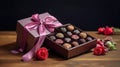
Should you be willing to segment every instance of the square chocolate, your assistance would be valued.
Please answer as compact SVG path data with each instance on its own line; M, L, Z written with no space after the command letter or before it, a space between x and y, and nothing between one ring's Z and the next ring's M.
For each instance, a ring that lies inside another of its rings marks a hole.
M66 58L70 58L81 54L86 52L95 47L97 39L92 36L82 31L82 30L75 26L71 24L65 24L65 25L58 27L55 29L55 32L48 35L47 34L46 43L45 41L46 46L50 48L50 49L54 51L60 55Z

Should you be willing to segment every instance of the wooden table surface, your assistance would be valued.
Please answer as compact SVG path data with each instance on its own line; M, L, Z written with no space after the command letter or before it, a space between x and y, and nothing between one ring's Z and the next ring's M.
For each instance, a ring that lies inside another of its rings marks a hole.
M0 31L0 67L36 67L34 66L39 67L37 66L42 67L120 67L120 35L112 35L112 36L115 42L116 40L117 44L117 50L113 51L109 51L106 55L101 56L97 56L93 55L93 52L86 53L82 55L66 60L51 52L48 59L43 61L32 61L34 60L27 62L22 62L21 60L22 54L17 55L10 53L10 50L14 48L15 48L16 36L16 32L14 31ZM88 32L91 36L92 35L97 38L101 38L102 39L106 37L103 35L98 35L97 32L93 31L87 31L87 34Z

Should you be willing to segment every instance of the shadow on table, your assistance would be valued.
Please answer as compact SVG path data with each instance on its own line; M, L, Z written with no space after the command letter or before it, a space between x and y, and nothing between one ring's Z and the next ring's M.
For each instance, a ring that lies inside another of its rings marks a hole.
M14 41L13 43L7 44L0 46L0 64L13 63L17 63L18 59L20 62L20 58L18 58L22 56L22 54L13 54L12 55L11 50L16 48L16 43Z
M85 52L76 56L69 58L68 59L61 56L61 55L54 53L56 52L50 51L49 52L49 58L51 58L57 61L65 61L70 59L74 59L75 58L80 57L80 55L89 54L87 53L93 52L91 50L86 52Z
M10 63L16 63L21 62L21 58L24 53L16 54L12 54L11 51L12 50L16 48L16 42L12 42L14 43L7 44L0 46L0 64L3 63L1 64ZM49 58L47 59L52 59L54 61L64 61L69 60L67 59L66 59L57 54L50 50L49 53ZM89 52L83 53L85 54L91 52L90 50ZM37 61L33 59L33 60L30 61ZM75 58L73 57L71 58L70 59ZM79 56L77 56L74 57L78 57ZM83 54L82 53L82 55L83 55Z
M11 43L0 46L0 50L1 50L3 54L8 54L12 55L11 50L16 48L16 42L12 42L14 43Z

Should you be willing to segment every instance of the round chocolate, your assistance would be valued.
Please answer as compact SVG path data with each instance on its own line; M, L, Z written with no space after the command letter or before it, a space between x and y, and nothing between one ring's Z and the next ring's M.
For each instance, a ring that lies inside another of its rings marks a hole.
M63 46L64 48L68 49L72 47L71 44L67 43L64 43Z
M61 39L57 39L56 38L55 43L59 44L63 44L64 41Z
M68 30L73 31L74 30L74 26L72 25L68 25L67 28Z
M93 39L90 37L85 38L89 41L91 41Z
M66 38L64 39L66 42L70 42L71 40L71 38Z
M60 38L64 38L64 34L60 33L58 33L57 32L56 37Z
M56 39L56 38L57 37L53 36L48 37L53 41Z
M73 33L78 34L81 32L78 30L74 30Z
M74 41L72 43L73 46L78 46L80 44L78 42Z
M72 35L71 38L75 40L79 39L79 36L77 35Z
M86 42L86 40L84 39L80 39L79 41L81 44Z
M82 38L86 38L87 36L87 34L83 32L82 32L78 35Z
M60 28L62 32L66 32L67 31L66 28Z
M67 32L67 35L70 36L73 34L71 32Z

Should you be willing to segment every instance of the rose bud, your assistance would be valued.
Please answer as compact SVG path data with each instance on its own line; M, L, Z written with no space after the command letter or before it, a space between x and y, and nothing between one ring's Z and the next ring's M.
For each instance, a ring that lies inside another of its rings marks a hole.
M116 50L117 49L112 41L107 41L105 44L107 45L109 50Z
M120 34L120 28L110 27L106 26L106 28L102 27L99 27L98 29L98 33L107 35L116 34Z
M105 36L106 35L110 35L113 34L113 29L114 28L110 27L107 26L104 31Z
M43 47L39 49L38 49L36 53L36 58L39 60L44 60L48 58L48 52L47 48Z
M94 49L94 55L104 55L106 52L104 47L99 45L98 43L97 45Z
M100 27L99 29L98 27L98 33L104 33L105 28L104 27Z

